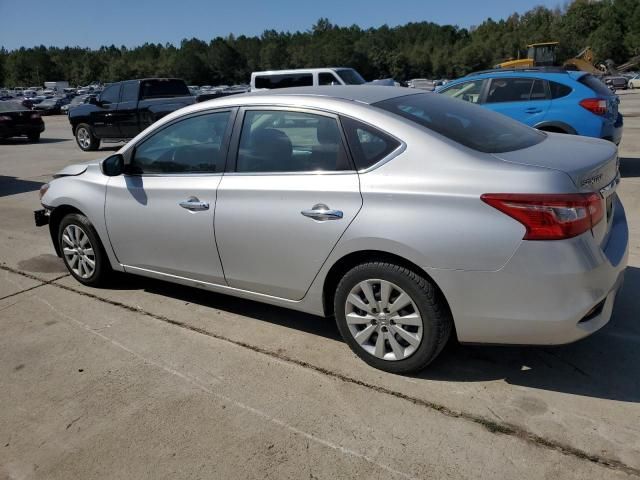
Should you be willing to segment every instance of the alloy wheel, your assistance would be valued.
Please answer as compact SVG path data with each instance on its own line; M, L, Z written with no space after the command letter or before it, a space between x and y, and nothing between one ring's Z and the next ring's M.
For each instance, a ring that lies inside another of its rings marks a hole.
M90 134L87 130L86 128L82 127L78 129L77 133L77 137L79 144L80 142L81 147L85 149L89 147L91 143Z
M380 359L392 361L402 360L412 355L420 345L423 334L423 320L415 303L408 293L393 283L379 279L369 279L360 282L354 286L347 297L345 305L345 317L348 328L352 336L361 347L370 354Z
M69 268L78 276L84 279L88 279L94 274L96 266L96 259L94 249L88 236L82 228L74 224L69 224L64 230L62 236L62 246L64 257Z

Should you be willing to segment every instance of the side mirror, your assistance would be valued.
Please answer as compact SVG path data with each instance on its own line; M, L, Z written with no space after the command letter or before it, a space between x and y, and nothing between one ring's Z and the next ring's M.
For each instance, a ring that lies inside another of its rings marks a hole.
M124 171L124 159L122 155L118 153L108 157L102 161L101 165L101 169L104 175L109 176L117 176L121 175Z

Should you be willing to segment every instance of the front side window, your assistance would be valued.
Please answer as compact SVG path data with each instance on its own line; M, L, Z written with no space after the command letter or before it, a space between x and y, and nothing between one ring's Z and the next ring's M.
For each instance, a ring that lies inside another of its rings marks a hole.
M483 80L475 80L473 81L465 82L456 84L441 91L440 93L450 97L467 101L471 103L479 103L483 82Z
M318 73L318 83L320 86L335 85L340 85L340 83L336 77L331 73L322 72L324 73Z
M369 168L383 159L393 151L400 146L400 142L383 132L373 127L348 117L341 117L341 121L344 127L350 150L358 171Z
M242 128L236 168L236 172L304 172L353 170L343 145L338 123L334 118L320 115L289 111L260 111L246 111Z
M177 122L159 131L136 147L129 169L129 173L138 174L210 173L222 172L224 168L226 150L224 146L224 140L231 112L216 112L188 118Z
M366 83L362 77L356 70L352 69L337 69L336 72L340 77L346 85L361 85Z
M518 150L532 146L541 142L546 138L545 134L500 114L478 106L452 100L443 95L424 93L392 98L372 105L405 118L429 130L437 133L457 143L478 151L488 153L498 153Z
M108 87L101 93L100 97L100 101L106 104L117 103L119 100L120 84L116 84Z
M529 101L534 87L534 79L526 78L494 78L491 82L487 96L486 103L518 102L523 101Z

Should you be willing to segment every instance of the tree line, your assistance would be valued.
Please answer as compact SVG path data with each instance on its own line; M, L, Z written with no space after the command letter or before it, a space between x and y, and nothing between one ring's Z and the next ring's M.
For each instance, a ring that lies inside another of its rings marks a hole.
M146 43L136 48L104 46L96 50L78 47L48 47L22 48L10 51L0 47L0 85L11 86L41 85L44 81L67 80L73 85L85 85L95 80L109 82L132 78L153 77L179 77L195 85L248 83L251 71L259 70L329 66L349 66L355 68L368 80L391 77L400 80L422 77L431 78L453 78L481 69L490 68L497 63L514 57L531 42L560 41L559 60L574 57L583 47L592 46L598 63L610 59L619 64L640 53L640 0L575 0L561 8L536 7L523 14L514 13L505 20L494 21L490 18L479 25L468 29L428 22L409 23L401 26L364 29L356 25L345 27L336 26L325 18L319 20L308 31L291 33L268 30L257 36L235 36L217 37L208 42L194 38L182 40L179 46Z

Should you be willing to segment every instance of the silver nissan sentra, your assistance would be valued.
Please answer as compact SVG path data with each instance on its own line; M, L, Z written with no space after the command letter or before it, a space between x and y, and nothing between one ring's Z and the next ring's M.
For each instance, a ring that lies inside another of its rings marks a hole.
M352 350L370 365L393 373L421 370L437 356L454 330L460 342L507 344L560 344L575 341L598 330L609 321L628 257L628 231L624 210L616 191L620 179L616 146L604 140L541 132L467 102L402 88L374 86L334 86L262 92L207 101L173 112L144 131L115 154L101 161L66 167L40 191L44 210L36 211L36 224L48 224L55 249L77 281L93 287L103 283L112 270L132 273L325 316L335 316L339 330Z

